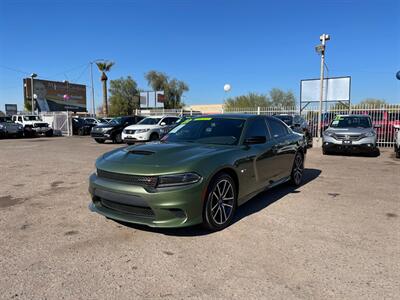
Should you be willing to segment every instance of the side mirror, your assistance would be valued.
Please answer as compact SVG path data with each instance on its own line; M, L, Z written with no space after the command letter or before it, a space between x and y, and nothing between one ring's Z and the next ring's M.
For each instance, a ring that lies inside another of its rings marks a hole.
M258 144L262 144L266 142L266 137L264 136L254 136L247 138L244 140L244 142L245 145Z
M160 124L161 126L165 126L167 124L165 122L161 122Z

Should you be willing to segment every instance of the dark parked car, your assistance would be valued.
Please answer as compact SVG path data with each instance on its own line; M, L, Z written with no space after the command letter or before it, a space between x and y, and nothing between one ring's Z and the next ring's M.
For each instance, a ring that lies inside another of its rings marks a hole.
M274 117L278 118L288 125L292 130L298 133L303 134L306 138L307 143L307 147L311 148L313 144L313 140L312 133L310 132L308 123L302 116L295 114L291 115L287 114L280 114L278 115L274 115Z
M96 172L91 175L89 189L92 197L91 210L112 219L156 227L181 227L203 223L209 230L220 230L232 223L237 208L263 190L289 181L296 186L301 185L304 166L304 136L294 132L280 120L266 116L242 115L231 115L212 115L190 119L170 131L163 141L137 145L116 149L99 157L96 162Z
M24 129L22 125L16 123L9 117L3 116L5 117L0 117L0 138L5 137L13 136L18 137L22 137L23 135Z
M90 135L91 131L91 129L95 126L97 126L93 123L89 122L83 118L73 118L72 121L72 126L73 134L76 135L82 135L80 136L86 135Z
M122 116L124 117L119 117L112 119L109 123L105 124L100 124L92 128L91 133L91 137L95 139L95 141L99 143L103 143L107 140L110 140L115 143L121 143L122 139L121 135L124 128L130 125L133 125L145 118L141 116Z

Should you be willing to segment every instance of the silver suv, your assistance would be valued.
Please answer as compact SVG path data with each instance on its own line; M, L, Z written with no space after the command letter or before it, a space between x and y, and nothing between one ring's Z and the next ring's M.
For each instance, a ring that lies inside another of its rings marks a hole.
M370 117L366 115L337 115L332 121L327 129L323 133L323 144L322 146L323 154L328 154L334 151L359 152L367 152L371 154L377 154L379 151L376 144L377 140L377 136Z

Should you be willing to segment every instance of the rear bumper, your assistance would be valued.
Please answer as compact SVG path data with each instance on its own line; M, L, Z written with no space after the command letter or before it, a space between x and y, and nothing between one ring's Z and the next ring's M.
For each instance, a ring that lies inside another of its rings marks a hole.
M109 218L125 222L146 225L152 227L163 227L167 228L176 227L184 227L202 223L202 195L204 187L202 182L188 186L178 188L158 190L151 192L147 191L143 187L133 186L128 184L104 179L92 174L89 180L89 190L92 200L89 205L89 209L94 212L98 213Z

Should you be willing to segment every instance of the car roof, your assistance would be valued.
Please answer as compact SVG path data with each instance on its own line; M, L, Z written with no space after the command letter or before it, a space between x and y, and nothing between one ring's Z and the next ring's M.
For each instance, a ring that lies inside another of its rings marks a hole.
M344 114L342 115L337 115L335 116L344 117L370 117L369 115L363 114Z

